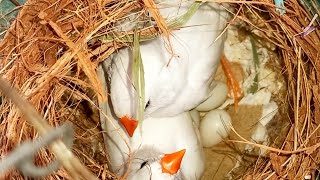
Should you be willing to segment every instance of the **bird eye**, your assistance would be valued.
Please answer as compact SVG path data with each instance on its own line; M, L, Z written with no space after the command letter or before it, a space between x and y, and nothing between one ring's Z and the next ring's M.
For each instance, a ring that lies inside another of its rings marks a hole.
M150 100L149 100L146 105L145 108L145 109L149 107L150 103Z
M147 166L147 161L145 161L141 164L140 169L142 169L146 164Z

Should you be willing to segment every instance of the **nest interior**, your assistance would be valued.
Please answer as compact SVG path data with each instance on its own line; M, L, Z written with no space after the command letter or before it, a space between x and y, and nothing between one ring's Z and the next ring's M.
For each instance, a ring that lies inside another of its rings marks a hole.
M93 1L47 0L41 1L29 0L22 8L17 17L8 30L0 44L0 58L1 76L8 80L35 108L46 119L48 124L55 127L66 121L71 121L75 124L76 136L73 152L98 179L111 179L116 178L108 171L107 162L108 158L104 148L99 122L97 101L106 99L105 93L96 75L96 69L99 63L108 57L119 48L131 45L120 41L101 42L101 37L107 34L117 38L125 35L115 31L115 23L132 12L137 12L144 16L150 11L145 1L128 0L124 1L109 0L105 1ZM319 118L320 114L319 89L320 68L319 61L320 34L317 30L305 36L297 36L311 21L314 14L319 14L319 11L309 12L301 2L296 0L289 0L285 2L286 13L281 15L276 9L272 1L263 0L249 2L243 1L229 2L235 9L230 24L236 19L243 21L249 29L259 31L259 35L275 45L278 53L283 59L281 67L288 86L287 101L289 108L287 114L290 120L290 127L285 139L281 146L265 147L270 152L267 158L259 158L241 175L245 179L277 179L281 178L294 179L300 179L307 175L317 176L320 159ZM19 111L11 101L4 98L1 105L0 144L1 157L3 157L21 142L36 137L38 133L32 124L21 117ZM40 165L48 162L53 156L50 152L44 150L37 156L36 163ZM159 25L146 27L139 30L141 34L150 35L158 33L163 27ZM60 170L54 175L44 179L68 179L72 177L66 168ZM11 179L23 179L19 172L13 170L4 176Z

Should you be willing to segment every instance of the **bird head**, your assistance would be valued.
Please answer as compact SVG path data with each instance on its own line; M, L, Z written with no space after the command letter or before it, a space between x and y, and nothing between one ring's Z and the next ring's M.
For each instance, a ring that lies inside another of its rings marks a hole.
M121 123L127 131L129 136L132 137L135 130L138 124L139 95L137 91L137 87L135 85L133 81L133 74L132 69L133 63L131 50L129 48L120 50L114 57L113 61L110 85L110 96L114 113L119 118ZM150 82L148 78L145 82L145 89L144 87L145 94L144 107L148 106L149 87Z
M146 150L139 152L134 156L135 158L131 167L130 168L130 172L128 178L128 180L145 180L143 179L162 180L181 179L182 173L181 175L180 168L181 162L186 151L185 149L169 154L160 155L156 152L146 152ZM156 158L154 155L157 154ZM150 155L152 156L147 156Z

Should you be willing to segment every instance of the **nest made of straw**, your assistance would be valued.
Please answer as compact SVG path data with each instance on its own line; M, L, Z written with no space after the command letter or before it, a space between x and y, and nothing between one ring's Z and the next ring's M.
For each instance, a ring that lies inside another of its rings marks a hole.
M10 81L47 121L52 126L57 126L68 120L74 123L76 130L75 146L73 151L99 179L109 179L113 176L108 172L107 163L107 156L104 151L103 140L99 123L97 99L106 100L106 95L98 79L95 71L98 64L119 48L127 45L123 43L116 43L112 42L102 44L97 38L105 34L116 36L113 28L115 22L124 17L132 11L139 12L143 17L144 10L140 1L91 1L47 0L43 1L29 0L23 7L16 20L7 31L5 36L1 43L1 76ZM8 99L3 99L1 106L1 123L0 127L2 134L0 138L1 150L1 157L3 157L21 142L36 137L39 132L26 119L21 117L17 108ZM40 165L45 164L53 157L49 151L43 151L36 157L36 163ZM64 169L45 179L71 179ZM3 178L23 179L19 172L13 171ZM155 30L148 28L146 34L151 33L155 34ZM83 175L79 171L79 176Z
M267 159L263 158L259 158L253 166L247 170L243 179L302 179L310 177L315 179L320 177L319 172L320 155L319 151L320 143L320 136L319 103L319 80L320 40L320 35L319 31L315 31L305 36L297 35L302 32L319 12L319 5L314 1L307 1L313 5L313 10L305 9L304 1L290 0L285 2L285 14L280 15L272 1L261 1L247 3L243 2L238 10L239 18L252 25L251 29L258 30L259 34L263 36L277 46L278 53L282 56L283 60L282 72L284 73L288 86L288 98L284 103L289 104L290 110L287 114L291 120L288 134L280 149L267 148L271 151ZM319 23L312 26L319 26Z
M116 22L126 17L129 13L134 12L142 16L146 15L148 9L157 21L157 27L145 27L141 30L141 34L157 34L159 30L167 36L166 28L161 18L157 17L157 11L152 6L153 1L149 0L140 1L132 0L119 1L115 0L97 1L43 0L45 1L29 0L20 12L16 20L7 32L0 45L1 52L0 71L1 75L11 82L20 92L45 118L50 125L56 126L70 119L76 126L76 144L73 151L96 176L101 179L110 179L114 178L106 166L107 158L103 144L99 126L97 100L105 100L104 90L100 85L95 70L99 63L104 60L117 49L129 45L119 41L111 41L107 43L101 43L99 37L106 34L113 37L122 37L121 33L116 32L114 27ZM294 36L302 31L312 19L312 15L304 9L301 3L295 0L289 0L285 2L286 14L280 15L276 10L272 0L247 1L228 2L234 4L236 9L234 19L239 18L247 23L250 30L254 30L277 46L279 53L284 58L282 70L287 79L288 89L288 101L293 109L288 114L291 119L291 127L281 150L269 147L271 151L268 159L258 159L255 165L248 169L244 177L248 179L283 178L289 179L300 178L310 173L314 177L320 161L319 150L320 143L319 136L319 92L319 77L318 70L320 33L316 31L304 37ZM0 142L1 146L0 152L2 157L22 141L33 138L38 134L33 126L20 116L18 110L9 100L3 99L1 106ZM47 151L42 151L36 159L38 164L45 164L53 155ZM69 175L63 169L44 179L70 179ZM18 172L12 171L5 178L24 179ZM97 145L93 147L91 141L96 141Z

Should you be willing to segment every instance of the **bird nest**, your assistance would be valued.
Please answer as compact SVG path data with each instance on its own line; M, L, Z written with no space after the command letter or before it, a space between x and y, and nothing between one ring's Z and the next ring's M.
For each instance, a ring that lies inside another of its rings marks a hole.
M167 37L171 30L159 15L152 0L100 1L38 0L29 0L21 9L16 19L9 28L0 44L1 57L0 66L1 76L10 82L34 107L44 118L46 124L55 127L60 125L67 121L71 121L74 125L75 133L74 145L72 151L76 156L66 159L75 163L63 163L64 168L43 179L64 179L77 178L91 179L95 176L101 179L114 179L115 177L108 169L107 163L108 159L104 148L99 119L99 110L98 103L106 100L105 90L101 87L96 71L97 66L119 48L132 45L121 40L134 32L116 33L115 24L134 12L142 19L150 12L156 23L138 30L141 36L150 37L160 33ZM315 14L320 15L319 10L315 8L311 12L307 8L318 6L315 1L308 1L308 7L303 1L287 0L284 5L285 13L280 15L281 9L273 4L273 1L258 0L256 1L223 1L231 4L235 9L229 25L239 19L245 23L250 31L258 31L260 36L276 46L279 54L282 58L281 67L287 83L287 101L290 107L286 115L290 118L290 126L289 131L282 135L287 137L280 147L255 145L268 150L267 158L258 158L241 176L245 179L300 179L310 175L314 179L319 173L318 168L320 161L320 129L320 91L319 87L320 69L319 61L320 33L316 30L310 33L310 28L318 28L314 26L304 30L312 20ZM35 138L38 134L45 134L45 130L40 126L29 121L13 103L10 99L3 98L1 103L0 146L1 157L4 157L19 144L24 141ZM36 157L36 165L46 165L53 157L52 152L44 149ZM17 170L13 170L2 176L6 179L24 179ZM62 146L52 146L56 153ZM113 38L105 42L104 35Z

